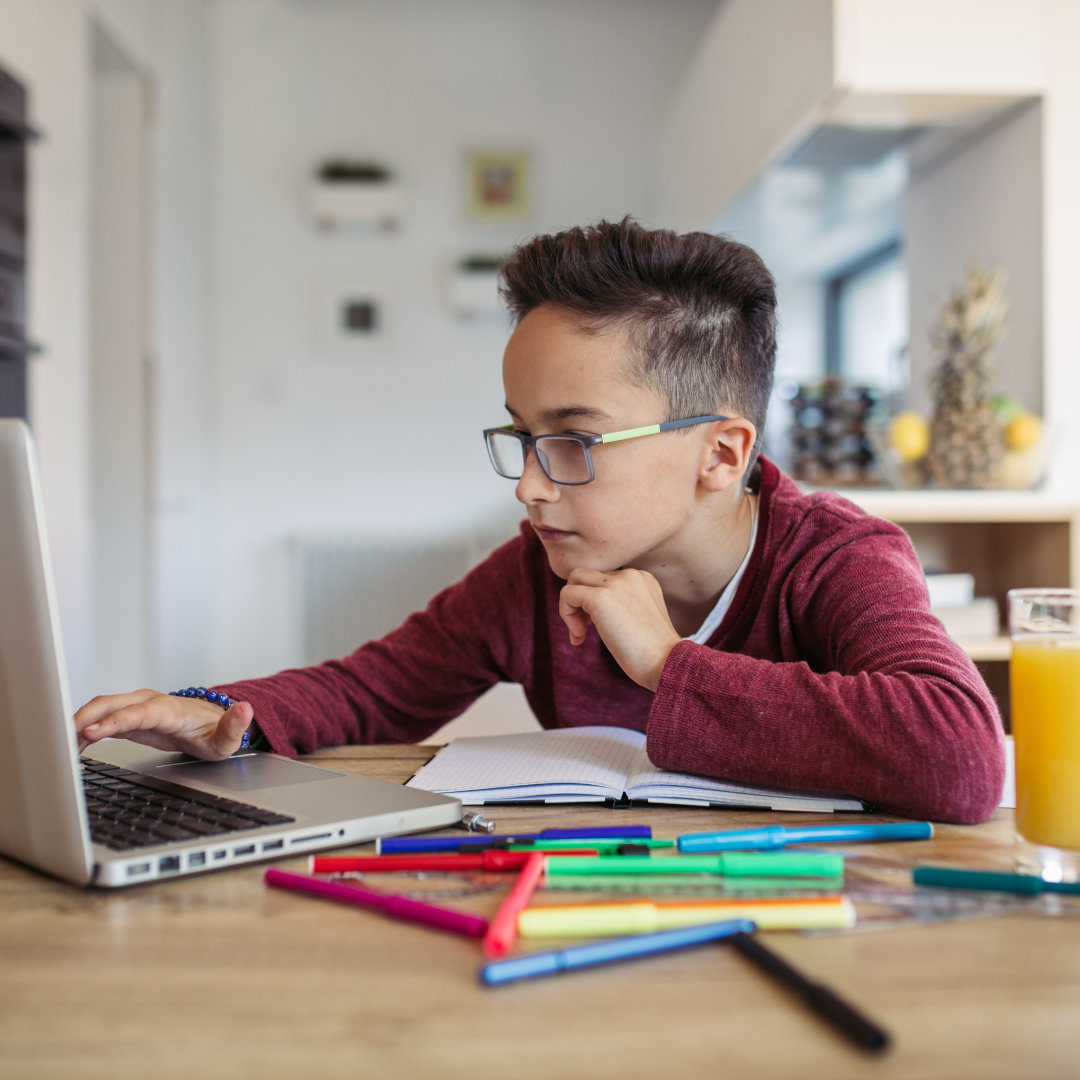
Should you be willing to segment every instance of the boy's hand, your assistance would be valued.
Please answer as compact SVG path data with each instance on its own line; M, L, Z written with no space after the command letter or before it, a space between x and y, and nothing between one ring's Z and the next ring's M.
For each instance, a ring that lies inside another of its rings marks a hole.
M649 572L633 569L604 572L576 569L569 575L560 595L559 613L569 630L571 644L579 645L584 641L589 624L594 625L602 640L626 674L636 682L655 693L661 672L671 650L681 639L670 620L659 583Z
M239 749L242 736L252 721L254 708L247 702L238 702L225 711L219 706L201 699L174 696L143 688L128 694L96 697L78 710L74 717L80 753L90 744L107 737L125 738L166 751L177 751L208 760L223 760Z

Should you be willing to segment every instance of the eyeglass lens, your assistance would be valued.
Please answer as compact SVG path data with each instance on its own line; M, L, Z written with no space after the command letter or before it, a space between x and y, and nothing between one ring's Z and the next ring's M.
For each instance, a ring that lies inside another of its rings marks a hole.
M556 483L578 484L588 482L590 478L589 463L586 447L577 440L558 436L542 436L536 440L535 448L540 464L549 478ZM525 445L516 434L498 432L490 435L488 440L492 461L498 473L505 477L517 479L523 474L526 450Z

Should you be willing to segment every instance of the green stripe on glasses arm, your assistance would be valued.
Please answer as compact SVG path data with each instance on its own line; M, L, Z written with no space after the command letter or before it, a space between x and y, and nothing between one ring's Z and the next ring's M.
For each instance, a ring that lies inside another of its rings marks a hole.
M602 443L610 443L652 434L660 433L662 429L662 424L653 424L647 426L623 430L603 435L599 438Z

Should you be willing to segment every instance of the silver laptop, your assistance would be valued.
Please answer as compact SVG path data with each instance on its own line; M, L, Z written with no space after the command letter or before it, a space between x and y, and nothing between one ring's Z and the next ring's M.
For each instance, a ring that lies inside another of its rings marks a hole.
M79 885L123 886L451 825L462 817L460 801L379 780L313 766L272 754L244 752L222 762L204 762L174 753L165 753L125 740L104 740L78 753L61 646L35 458L29 428L20 420L0 419L0 850L2 854Z

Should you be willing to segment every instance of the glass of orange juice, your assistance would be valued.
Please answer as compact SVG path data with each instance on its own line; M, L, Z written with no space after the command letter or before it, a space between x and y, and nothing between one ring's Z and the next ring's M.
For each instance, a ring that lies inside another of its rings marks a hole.
M1010 682L1011 720L1016 756L1016 824L1018 869L1056 881L1080 881L1080 589L1015 589L1007 593L1011 644Z

